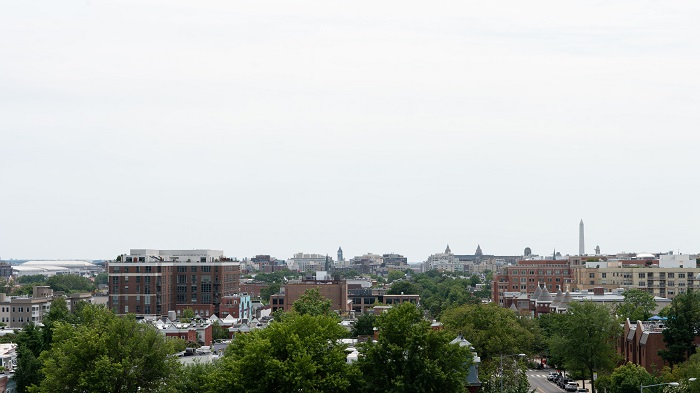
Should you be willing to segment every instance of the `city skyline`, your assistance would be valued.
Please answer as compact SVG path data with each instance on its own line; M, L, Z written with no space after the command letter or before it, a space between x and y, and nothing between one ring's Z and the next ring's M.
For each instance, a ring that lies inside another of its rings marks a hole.
M112 258L132 247L221 249L238 258L262 252L284 258L301 251L332 255L342 246L346 256L396 251L417 263L449 244L456 253L472 253L479 243L486 254L520 255L526 246L543 256L555 249L571 256L578 251L577 223L584 218L589 253L599 244L603 252L697 252L700 211L696 206L700 111L700 46L693 37L700 36L700 4L690 1L646 4L628 0L613 3L565 2L446 3L429 5L413 1L357 2L342 5L307 1L252 3L205 1L42 2L38 4L12 0L0 12L0 222L0 256L4 258Z

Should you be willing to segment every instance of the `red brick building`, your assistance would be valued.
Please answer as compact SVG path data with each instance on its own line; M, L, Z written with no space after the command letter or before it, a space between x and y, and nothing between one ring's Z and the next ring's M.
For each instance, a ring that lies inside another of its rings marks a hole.
M534 294L537 288L538 283L544 285L550 293L556 292L558 288L562 288L566 289L567 284L572 284L573 274L570 266L568 260L521 260L516 265L503 267L494 277L494 281L492 290L493 301L502 306L504 305L503 297L506 292L519 292L523 293Z
M109 307L117 314L133 313L140 316L164 316L168 311L192 308L197 313L218 314L222 297L239 291L240 263L224 257L222 251L214 250L166 250L132 249L129 255L120 256L120 260L108 263L109 287Z
M334 280L324 281L309 280L296 283L289 283L284 286L283 293L272 295L270 299L270 303L273 312L280 309L287 311L291 310L294 302L309 289L318 289L321 295L326 298L331 300L331 310L345 313L351 311L351 304L348 298L348 286L347 281L343 280L338 281Z

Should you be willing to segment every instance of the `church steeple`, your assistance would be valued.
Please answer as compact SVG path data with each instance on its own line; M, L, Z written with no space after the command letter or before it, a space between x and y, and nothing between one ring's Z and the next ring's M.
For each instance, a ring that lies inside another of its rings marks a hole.
M475 252L475 256L479 257L483 256L483 253L480 247L480 245L478 245L476 250Z
M451 250L448 243L445 251L446 255L447 254L451 253Z

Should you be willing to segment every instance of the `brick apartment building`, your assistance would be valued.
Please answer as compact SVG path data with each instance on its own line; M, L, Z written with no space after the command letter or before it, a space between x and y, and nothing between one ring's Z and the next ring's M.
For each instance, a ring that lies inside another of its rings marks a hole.
M207 317L213 314L218 315L222 297L232 295L239 291L240 264L223 256L223 251L215 250L167 250L131 249L129 255L121 255L121 260L108 263L109 286L110 297L108 305L116 314L134 313L138 316L158 316L167 315L168 311L175 310L181 312L187 308L192 308L200 316Z
M417 305L420 301L420 295L406 295L402 294L390 295L386 294L387 290L385 289L369 288L350 288L348 297L352 310L358 313L365 313L377 305L393 305L405 302L410 302Z
M665 328L663 321L639 321L631 322L628 318L624 325L622 334L617 343L617 348L618 352L623 358L625 363L630 362L644 367L649 373L656 374L665 366L667 365L658 354L659 351L667 348L663 339L663 331ZM696 336L694 340L696 346L700 344L700 336Z
M270 303L273 312L279 310L290 311L294 302L309 289L318 289L321 295L326 298L331 300L331 309L343 313L349 312L351 309L348 297L348 283L344 280L304 280L304 281L293 283L289 283L285 285L282 293L277 294L270 296Z
M539 284L546 288L550 293L555 292L560 288L565 288L573 282L573 274L568 260L521 260L516 265L503 267L494 277L494 284L492 290L493 301L502 306L504 305L503 297L506 292L518 292L534 294Z

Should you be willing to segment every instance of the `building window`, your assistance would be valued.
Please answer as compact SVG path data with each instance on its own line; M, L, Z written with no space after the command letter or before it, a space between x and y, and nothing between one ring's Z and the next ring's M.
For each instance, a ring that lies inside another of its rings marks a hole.
M145 272L147 273L151 273L152 271L152 267L150 266L145 266Z
M589 278L595 278L595 273L589 273Z
M201 272L211 272L211 266L202 266L201 268Z
M196 273L197 271L197 266L194 266L194 265L190 267L190 270L192 273Z
M679 273L678 278L686 278L686 274L684 273Z
M602 278L607 278L607 273L601 273Z
M675 274L676 273L671 272L667 273L667 278L675 278Z

